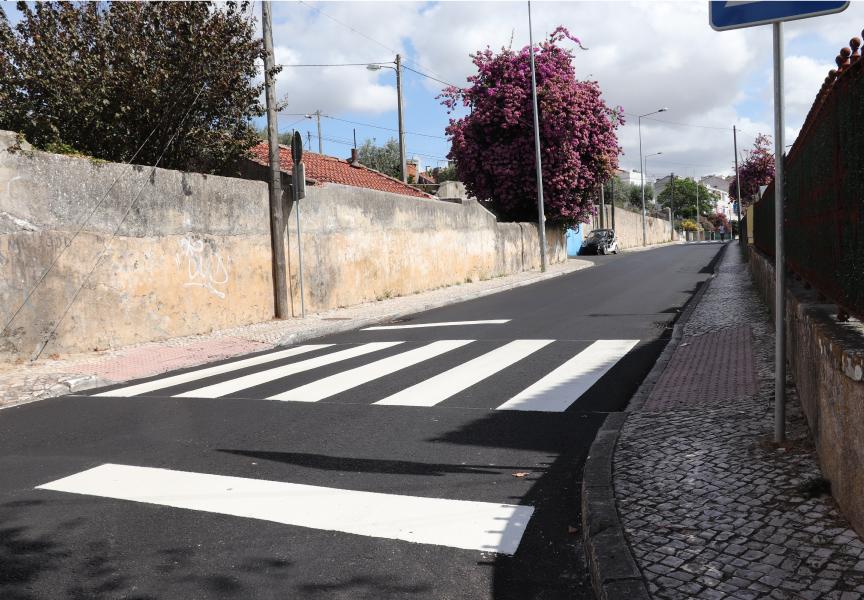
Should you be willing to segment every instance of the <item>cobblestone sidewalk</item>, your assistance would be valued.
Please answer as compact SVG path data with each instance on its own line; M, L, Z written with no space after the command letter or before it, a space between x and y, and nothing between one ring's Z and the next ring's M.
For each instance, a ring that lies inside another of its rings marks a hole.
M788 385L788 443L777 449L773 444L773 333L768 312L753 289L745 257L737 244L727 248L717 274L686 324L678 348L642 408L629 415L620 435L614 463L614 485L618 508L628 541L653 597L665 599L827 599L848 600L864 598L864 544L839 513L823 482L793 385Z
M99 352L59 357L50 357L50 348L45 359L17 364L0 364L0 408L174 370L284 345L288 345L323 335L356 328L526 285L593 266L588 260L570 259L564 263L550 266L546 273L530 271L493 279L462 284L410 295L309 315L304 319L275 320L201 335L176 338Z

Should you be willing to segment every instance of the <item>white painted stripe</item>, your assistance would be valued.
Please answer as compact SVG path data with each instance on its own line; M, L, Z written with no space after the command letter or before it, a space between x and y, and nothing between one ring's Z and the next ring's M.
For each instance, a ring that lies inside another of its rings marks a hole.
M433 406L506 368L551 343L554 340L516 340L456 367L398 392L375 403L383 405L424 406Z
M106 464L36 487L41 489L130 501L269 521L289 525L375 537L513 555L517 549L534 509L529 506L408 496L349 490L254 479L114 464Z
M328 377L304 385L270 397L271 400L286 400L308 402L315 402L390 374L465 345L474 340L447 340L436 342Z
M375 342L349 348L321 356L266 370L178 394L174 397L214 398L227 395L238 391L266 383L277 379L367 354L394 346L403 343L399 341L393 342Z
M166 377L143 383L119 388L93 395L98 396L121 397L129 397L217 375L290 357L332 346L332 344L314 344L300 346L280 351L265 354L220 365Z
M493 320L482 320L466 321L444 322L398 325L380 326L373 326L362 329L363 331L384 330L406 329L436 327L494 324L502 324L510 322L510 319L497 319Z
M497 410L511 410L561 412L565 410L583 394L637 344L639 340L599 340L497 408Z

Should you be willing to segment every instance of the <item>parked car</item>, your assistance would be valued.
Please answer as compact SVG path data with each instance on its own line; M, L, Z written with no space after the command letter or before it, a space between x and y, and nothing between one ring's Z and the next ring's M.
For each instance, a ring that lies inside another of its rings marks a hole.
M598 229L589 232L582 244L581 254L617 254L618 250L618 241L613 229Z

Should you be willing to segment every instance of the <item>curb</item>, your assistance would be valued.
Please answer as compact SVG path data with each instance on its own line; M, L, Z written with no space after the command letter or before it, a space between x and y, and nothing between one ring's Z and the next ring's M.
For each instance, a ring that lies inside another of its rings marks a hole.
M598 600L650 600L651 596L633 555L618 514L613 481L613 461L616 444L629 412L641 408L668 364L683 334L684 327L712 281L728 246L726 243L712 261L713 273L689 300L676 321L666 346L652 369L631 399L626 411L609 413L600 428L590 448L584 467L581 499L583 540L594 592Z

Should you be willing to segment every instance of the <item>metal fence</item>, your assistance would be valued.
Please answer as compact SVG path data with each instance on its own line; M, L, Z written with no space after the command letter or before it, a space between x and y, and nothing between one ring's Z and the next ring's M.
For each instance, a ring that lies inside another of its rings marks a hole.
M785 161L785 198L784 212L786 267L843 309L859 318L864 318L864 61L857 60L841 67L836 76L829 76L814 103L798 137ZM754 207L754 243L764 253L774 257L774 187L772 183Z

